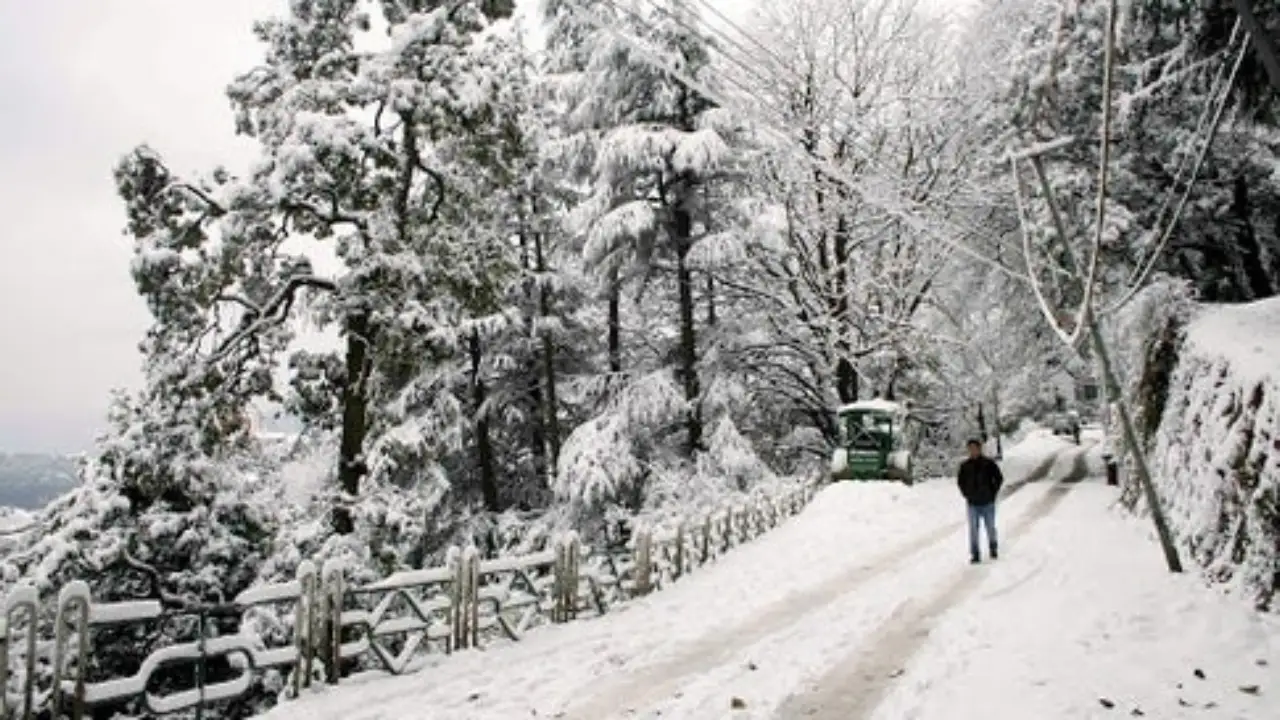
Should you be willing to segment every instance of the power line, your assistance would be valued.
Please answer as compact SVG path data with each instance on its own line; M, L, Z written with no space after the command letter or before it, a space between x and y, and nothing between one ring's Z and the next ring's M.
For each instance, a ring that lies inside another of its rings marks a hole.
M1189 152L1182 155L1175 170L1175 176L1169 192L1165 194L1156 216L1155 227L1159 228L1173 198L1177 193L1178 182L1190 164L1192 172L1172 217L1149 256L1130 277L1126 283L1128 287L1121 299L1100 313L1109 314L1124 306L1141 288L1170 239L1172 231L1185 208L1192 188L1221 121L1224 105L1248 46L1250 34L1246 32L1242 40L1242 46L1226 84L1219 93L1223 74L1229 63L1225 61L1220 65L1211 84L1209 97L1218 100L1207 103L1199 116L1192 137L1198 137L1209 117L1213 116L1204 144L1198 155ZM780 72L788 72L787 63L768 46L743 29L707 0L691 0L713 15L775 61ZM1234 44L1240 32L1242 21L1237 17L1231 32L1228 49ZM707 32L727 37L711 28ZM1090 281L1095 266L1090 263ZM653 0L648 0L652 6L657 4ZM736 47L742 48L741 44L734 43ZM1194 155L1195 161L1189 164Z
M1111 314L1126 305L1142 288L1172 236L1173 231L1187 204L1203 163L1207 156L1221 122L1230 91L1249 47L1249 33L1245 32L1243 36L1240 50L1232 67L1230 74L1213 111L1213 117L1204 144L1201 148L1192 167L1192 172L1173 215L1139 272L1130 280L1128 289L1120 299L1102 311L1103 315ZM1213 102L1206 105L1206 110L1214 106ZM1215 85L1221 78L1220 73L1215 79ZM1158 214L1157 222L1162 218ZM1210 98L1215 96L1211 91Z
M765 68L788 76L802 87L813 80L789 67L789 63L773 49L737 24L707 0L689 0L706 10L771 59L774 64L765 63ZM726 33L708 25L705 29L695 28L675 17L655 0L645 0L651 7L674 20L692 32L704 32L716 38L725 40L742 50L749 56L750 52ZM748 71L766 88L775 83L776 76L764 74L759 71L752 69ZM887 175L892 175L875 156L864 154L862 158L871 166ZM985 188L977 188L968 179L961 179L959 185L975 192L976 197L985 197L989 194ZM856 97L860 92L850 86L848 81L838 73L832 73L833 79L844 87L852 97ZM769 108L775 111L775 121L780 119L782 126L793 122L794 118L775 108ZM760 89L748 89L738 82L730 80L750 97L759 100ZM748 66L747 61L731 57L730 53L721 49L720 54L740 67ZM865 137L855 126L848 126L842 131L851 137Z

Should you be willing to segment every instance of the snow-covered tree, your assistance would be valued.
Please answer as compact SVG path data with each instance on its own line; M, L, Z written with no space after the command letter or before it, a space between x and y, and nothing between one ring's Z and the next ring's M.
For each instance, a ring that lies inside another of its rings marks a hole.
M260 23L255 30L267 46L265 63L230 85L240 130L259 141L262 156L242 177L218 168L202 180L181 178L148 146L131 151L115 170L135 245L134 279L155 320L141 345L146 382L143 392L117 401L110 430L88 472L83 499L54 507L48 526L85 527L83 554L98 557L86 566L119 561L127 550L195 597L235 592L252 580L277 531L296 538L301 531L293 523L319 509L341 535L365 518L368 533L389 522L386 508L398 505L414 519L417 552L430 551L434 507L448 491L464 502L475 493L493 507L497 472L473 475L467 451L479 445L467 406L471 347L477 336L498 332L509 319L499 299L520 271L507 218L488 205L495 185L509 185L488 149L502 129L516 50L485 38L490 21L511 11L501 3L293 2L288 15ZM256 508L255 497L273 494L281 458L265 459L254 430L263 408L273 405L295 414L311 434L332 438L338 492L325 494L322 508ZM316 351L302 334L314 330L341 338L341 351ZM49 577L75 569L37 547L31 551ZM100 508L92 518L67 516L87 505ZM202 552L226 558L219 564L195 559ZM161 524L156 513L184 518ZM370 29L375 24L386 30L380 41ZM204 579L186 582L184 569Z
M545 3L549 82L567 111L556 144L568 190L577 197L565 227L603 287L603 385L595 384L596 411L566 439L556 490L576 504L596 507L613 503L632 508L670 503L696 504L702 493L735 491L710 469L723 457L741 451L742 428L763 429L751 415L774 418L763 398L754 397L732 347L748 340L758 318L727 281L742 265L743 250L753 241L744 230L752 211L743 182L756 155L748 142L747 123L718 107L712 95L721 91L714 48L692 2L592 4L567 0Z
M911 2L850 0L835 3L803 2L766 9L758 24L765 51L755 58L736 52L734 72L773 132L764 136L774 149L753 180L761 197L770 199L756 226L759 241L750 254L752 271L741 276L769 328L757 341L753 360L773 388L771 402L792 408L834 441L831 410L838 404L876 395L912 395L901 387L924 367L919 322L938 276L950 266L951 251L912 219L926 202L942 210L929 213L925 224L937 227L953 213L947 207L959 186L966 153L972 151L956 115L955 88L946 68L945 44L936 39L941 27Z

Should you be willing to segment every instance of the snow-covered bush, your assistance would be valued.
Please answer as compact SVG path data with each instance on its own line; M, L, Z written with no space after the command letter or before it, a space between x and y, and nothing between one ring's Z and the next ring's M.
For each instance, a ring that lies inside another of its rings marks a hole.
M1104 325L1115 349L1113 361L1117 375L1125 385L1122 389L1133 410L1141 440L1148 448L1164 410L1170 375L1173 371L1186 327L1195 309L1193 290L1189 283L1175 278L1162 277L1137 293L1115 316L1113 322ZM1119 436L1119 427L1110 429L1110 435Z

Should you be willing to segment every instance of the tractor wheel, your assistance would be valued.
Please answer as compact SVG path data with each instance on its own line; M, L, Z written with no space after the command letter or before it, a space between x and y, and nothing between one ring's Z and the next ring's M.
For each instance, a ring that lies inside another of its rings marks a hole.
M887 479L900 481L907 485L912 485L914 481L912 474L912 458L910 453L904 451L899 455L897 463L890 462L886 470L886 475Z

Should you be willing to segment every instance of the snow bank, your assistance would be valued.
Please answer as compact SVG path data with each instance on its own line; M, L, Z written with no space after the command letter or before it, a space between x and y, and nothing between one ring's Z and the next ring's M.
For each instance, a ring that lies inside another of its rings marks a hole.
M1150 452L1151 466L1180 542L1212 580L1232 585L1264 609L1276 609L1275 598L1280 586L1280 364L1280 297L1252 304L1204 308L1188 326L1168 386L1162 414Z
M1005 478L1011 478L1023 476L1034 470L1047 456L1076 445L1044 428L1037 427L1028 431L1022 439L1004 451L1000 465Z

